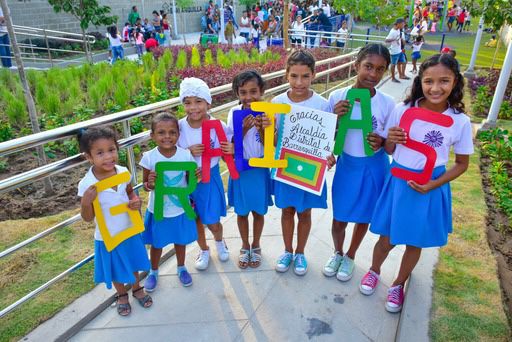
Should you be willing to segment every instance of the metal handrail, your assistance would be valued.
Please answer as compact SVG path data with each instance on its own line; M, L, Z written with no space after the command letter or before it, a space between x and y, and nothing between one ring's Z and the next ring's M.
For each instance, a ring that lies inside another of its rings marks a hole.
M174 98L162 101L140 107L130 109L89 120L58 128L46 131L0 143L0 157L29 148L33 147L53 141L76 135L79 130L87 127L111 124L117 122L131 119L154 112L171 108L180 104L179 98ZM349 57L356 56L357 51L346 54L319 61L315 64L318 66L337 62ZM231 91L233 85L227 84L211 89L211 94L216 95ZM268 80L284 76L285 70L279 71L263 75L263 80Z
M69 32L44 29L33 27L17 25L13 25L13 28L16 33L38 37L45 38L45 37L58 40L66 40L70 41L83 42L83 35L81 34ZM94 36L90 35L85 35L86 39L87 39L88 43L93 44L96 40ZM61 37L64 35L70 37L74 37L78 39L76 39ZM56 36L52 36L46 35L44 33L56 34ZM38 34L38 32L43 33L43 34Z
M10 178L1 182L3 187L2 190L4 192L16 185L10 184L6 184L5 181L14 182L14 178L20 178L23 184L29 183L56 173L62 172L72 167L76 166L85 162L81 155L77 155L24 173L15 177ZM35 296L69 274L77 270L92 260L95 254L92 254L21 298L12 304L0 311L0 318ZM0 253L0 258L7 256L31 243L51 234L80 220L81 216L77 214L32 237L9 248ZM327 75L327 82L331 73L350 67L356 62L353 60L331 68L331 63L336 62L341 58L353 57L356 52L355 52L318 62L318 65L329 64L327 70L317 73L315 78L319 78ZM149 130L135 135L119 140L120 147L130 149L133 145L149 139ZM109 122L120 122L127 123L129 119L151 113L144 110L147 106L137 108L139 113L132 117L127 116L124 112L117 113L109 119ZM213 113L224 111L237 103L239 101L234 101L214 108L210 111ZM274 93L288 88L289 84L287 83L267 90L267 93ZM278 77L284 75L285 71L280 71L263 76L268 79ZM225 92L222 89L231 87L231 85L226 85L212 89L212 93L216 93ZM138 189L143 185L140 183L135 185L134 189ZM95 120L88 121L91 126L96 125L90 123ZM129 126L127 126L128 130L125 134L129 134ZM177 100L172 98L170 101ZM333 89L339 86L337 84Z

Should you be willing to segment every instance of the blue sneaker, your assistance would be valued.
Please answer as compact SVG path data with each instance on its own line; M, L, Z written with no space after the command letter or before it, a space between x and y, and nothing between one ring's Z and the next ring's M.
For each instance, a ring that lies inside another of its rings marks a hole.
M295 254L294 259L294 273L298 275L302 275L306 274L307 270L307 262L304 254L300 254Z
M153 275L155 274L150 274L145 281L144 285L146 292L153 292L156 288L158 280L157 276Z
M187 287L192 285L192 278L188 271L185 269L180 272L179 271L178 277L181 283L184 287Z
M275 270L278 272L285 272L288 270L293 259L293 254L289 252L285 251L279 258L276 265Z

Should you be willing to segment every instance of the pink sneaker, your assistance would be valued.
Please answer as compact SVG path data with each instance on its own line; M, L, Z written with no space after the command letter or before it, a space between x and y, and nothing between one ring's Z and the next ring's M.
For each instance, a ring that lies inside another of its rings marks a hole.
M396 313L401 311L404 300L404 292L403 287L402 285L399 285L392 287L388 290L388 294L387 299L385 306L387 311L392 313Z
M365 295L372 295L375 291L377 287L379 280L379 275L370 269L365 275L361 281L360 287L359 288L361 293Z

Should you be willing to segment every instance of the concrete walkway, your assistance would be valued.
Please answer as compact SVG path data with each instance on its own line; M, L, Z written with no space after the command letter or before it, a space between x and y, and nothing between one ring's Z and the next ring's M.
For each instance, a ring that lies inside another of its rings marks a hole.
M132 300L132 314L128 317L119 317L114 306L108 307L90 321L86 316L113 294L100 285L28 335L24 341L53 340L76 324L84 327L71 339L75 341L98 341L111 340L134 341L269 341L284 340L303 341L307 340L330 341L428 341L428 325L431 299L432 271L437 258L437 250L426 250L406 289L408 293L402 314L389 314L384 307L387 290L396 274L404 248L400 245L392 251L382 269L382 281L375 294L369 297L362 295L358 290L359 281L370 266L373 246L378 237L368 232L358 252L354 277L347 283L323 276L321 269L333 250L331 232L332 210L313 210L313 225L306 249L309 265L309 272L303 277L296 276L291 269L283 275L274 271L275 261L284 249L281 233L280 210L273 206L267 215L261 243L263 258L262 265L256 269L240 270L237 265L238 250L241 246L235 215L231 209L223 222L226 242L231 252L230 260L222 264L217 258L213 241L208 240L213 252L209 270L198 273L193 266L199 248L194 244L188 246L186 264L193 277L194 285L188 288L181 287L176 275L176 259L172 258L161 267L159 286L153 294L154 306L146 310ZM386 81L380 88L400 101L410 81L397 84ZM334 169L327 173L327 184L332 184ZM348 226L346 244L350 241L353 225Z

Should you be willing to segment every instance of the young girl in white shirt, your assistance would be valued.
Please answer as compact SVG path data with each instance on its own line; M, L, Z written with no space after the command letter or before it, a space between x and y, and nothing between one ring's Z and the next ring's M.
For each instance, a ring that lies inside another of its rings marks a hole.
M95 184L100 181L128 171L125 167L117 165L118 157L118 146L115 132L109 128L103 127L89 128L79 134L79 142L80 150L92 165L83 179L78 184L78 195L81 199L81 216L86 222L96 221L96 214L93 207L93 201L98 197L107 228L111 235L115 235L132 225L127 214L110 215L110 208L120 204L127 203L130 209L137 210L141 208L141 202L134 192L130 182L120 184L113 188L97 193ZM152 299L139 284L139 272L149 269L149 263L146 251L140 235L138 234L126 239L109 252L106 248L97 223L95 232L94 279L96 283L104 282L109 290L114 285L117 292L117 311L119 315L126 316L131 313L131 308L125 288L125 283L132 283L132 294L145 309L152 305Z
M404 285L419 260L422 248L445 246L452 229L451 195L449 182L457 178L467 170L470 156L473 152L472 131L470 119L463 112L464 79L459 70L458 62L449 54L438 54L432 56L423 62L413 83L411 91L406 100L395 108L386 126L386 152L393 155L392 167L418 172L424 168L426 160L425 156L402 145L409 139L421 142L436 150L437 156L431 180L422 185L412 180L405 180L389 175L379 198L372 220L370 231L381 236L374 248L371 268L361 280L360 291L366 295L371 295L377 287L382 264L395 245L406 245L399 272L388 291L385 308L390 312L400 312L404 299ZM449 116L453 121L452 126L446 127L420 120L414 120L408 134L398 125L406 109L418 107ZM452 145L455 156L454 165L446 169Z
M182 205L175 195L165 195L163 212L164 218L158 222L154 218L156 167L158 162L195 162L189 151L177 146L179 135L179 123L175 116L167 113L160 113L151 122L151 138L158 145L153 149L144 153L140 163L143 169L143 183L146 190L151 192L149 198L145 219L145 230L142 235L145 244L150 244L151 270L145 282L145 287L148 292L153 292L157 285L159 263L163 247L173 243L176 252L177 262L177 272L178 278L183 286L192 286L192 279L185 265L186 245L197 240L197 233L195 221L187 217ZM164 171L164 184L168 187L187 187L187 175L185 171Z

